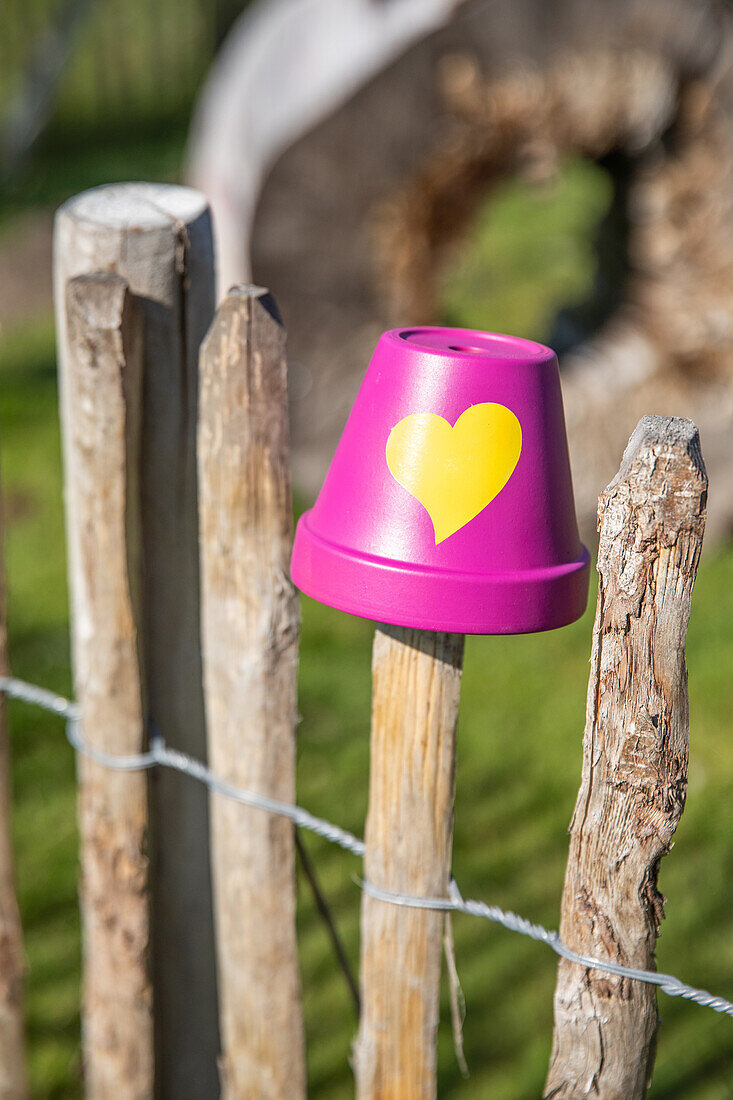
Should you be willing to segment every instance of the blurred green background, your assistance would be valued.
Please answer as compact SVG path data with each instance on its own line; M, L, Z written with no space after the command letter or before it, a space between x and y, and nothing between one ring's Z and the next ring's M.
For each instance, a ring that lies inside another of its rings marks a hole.
M556 927L567 848L566 830L577 792L593 607L580 623L550 635L468 641L461 706L454 872L464 891ZM192 96L227 25L240 7L181 0L107 0L96 12L61 83L51 125L31 157L0 197L0 245L23 249L16 232L83 187L124 178L178 179ZM733 918L726 904L733 865L733 741L729 734L733 700L733 549L723 547L703 554L689 637L691 748L689 799L673 852L662 866L661 887L670 900L658 952L658 966L696 984L733 997ZM79 1097L79 943L76 891L77 847L73 758L58 720L15 703L11 707L17 877L26 938L28 1033L33 1097ZM0 326L0 447L6 515L5 546L9 593L10 653L14 674L59 691L70 692L61 472L52 317L46 308ZM582 301L594 276L594 232L610 201L610 185L602 168L572 161L548 184L507 183L479 210L468 238L446 264L442 294L443 320L548 338L557 310ZM540 1095L550 1049L555 959L547 949L477 919L458 916L454 922L458 967L466 997L465 1046L471 1077L462 1080L452 1050L447 1004L440 1034L440 1096L532 1100ZM298 798L308 808L362 834L366 802L372 625L303 601ZM299 879L299 924L311 1094L316 1100L334 1100L353 1094L348 1052L357 1022L306 884ZM733 1030L727 1018L662 996L657 1065L651 1098L711 1100L733 1096ZM356 968L359 906L358 861L310 836L305 837ZM9 101L22 58L53 7L49 1L4 2L0 109ZM155 64L161 42L169 52L166 68Z

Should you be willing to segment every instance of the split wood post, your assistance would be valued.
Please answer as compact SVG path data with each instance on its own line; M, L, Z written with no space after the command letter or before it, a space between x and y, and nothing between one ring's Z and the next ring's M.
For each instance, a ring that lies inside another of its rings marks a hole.
M66 499L75 691L81 711L81 734L95 749L119 756L143 752L145 741L136 608L140 584L139 461L143 339L143 314L122 277L109 273L74 278L66 284L66 345L60 382L66 394L63 430L66 461ZM153 1038L152 999L148 963L150 925L148 891L148 814L146 773L110 770L81 755L78 761L81 883L80 894L83 934L83 1050L86 1093L94 1099L112 1095L142 1099L153 1094Z
M369 805L366 833L365 878L376 887L394 893L446 897L449 887L453 825L455 738L465 637L382 625L376 631L373 656L373 690ZM445 913L402 907L365 895L361 906L361 1020L355 1047L355 1068L358 1100L427 1100L436 1096L436 1055L443 934Z
M190 189L166 185L124 184L94 189L67 202L56 214L54 254L59 356L63 378L68 356L64 301L69 279L107 269L122 276L142 305L144 324L144 365L141 436L141 519L143 558L140 635L147 730L159 732L171 747L205 759L206 743L201 675L197 497L195 448L198 393L198 353L214 312L214 271L211 220L204 197ZM184 1100L216 1095L219 1086L216 1062L219 1046L208 837L208 804L206 788L168 769L150 776L152 925L156 1096ZM62 416L69 421L68 392L61 386Z
M293 533L284 330L273 298L261 287L232 289L222 305L202 349L200 367L199 456L204 675L210 762L216 775L233 784L290 803L294 802L299 613L297 596L288 575ZM306 1093L303 1025L295 927L294 827L289 821L214 795L211 810L223 1053L221 1061L223 1095L231 1100L300 1100Z
M24 953L22 928L16 893L12 845L11 820L10 748L5 696L0 694L0 1096L7 1100L25 1100L28 1094L25 1061L23 1002ZM5 579L3 555L3 513L0 499L0 676L6 677L10 674L8 653L5 596Z
M658 862L668 851L685 802L688 752L688 697L684 649L692 594L704 532L707 480L696 427L687 419L645 416L632 435L618 474L599 499L599 586L588 694L582 781L573 818L560 926L561 938L574 950L635 968L652 969L664 901L657 889ZM657 1021L656 990L650 985L609 975L561 960L558 969L553 1050L544 1097L567 1100L593 1095L601 1100L640 1100L645 1096L653 1065Z

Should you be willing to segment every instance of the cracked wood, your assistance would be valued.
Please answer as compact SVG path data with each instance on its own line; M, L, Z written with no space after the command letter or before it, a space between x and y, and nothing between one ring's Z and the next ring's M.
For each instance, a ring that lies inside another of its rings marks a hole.
M365 873L367 880L390 892L447 897L452 847L456 727L465 637L382 625L376 630L373 654L373 695L369 807L366 829ZM396 907L365 894L362 903L361 988L362 1013L354 1052L358 1100L430 1100L437 1095L436 1054L444 912Z
M72 198L56 212L54 239L54 281L61 380L67 372L66 286L69 279L95 272L114 272L125 280L143 315L143 370L140 439L140 518L143 561L139 629L146 730L160 733L170 747L205 760L206 744L201 667L199 561L196 460L199 349L214 314L214 264L211 220L204 197L191 189L165 184L127 183L94 188ZM208 797L205 788L168 769L154 769L148 783L150 822L151 962L154 990L155 1098L189 1100L217 1095L219 1039L209 851ZM65 385L60 388L62 419L73 415ZM71 455L67 455L67 479L75 476Z
M687 676L684 652L691 600L704 533L707 481L697 430L689 419L645 416L633 433L617 475L599 499L598 601L593 637L581 784L573 818L560 925L561 938L574 950L636 968L651 969L665 900L656 888L660 860L668 851L685 803L689 738ZM606 1100L642 1100L653 1069L657 1023L656 990L650 985L593 971L561 959L554 1001L555 1021L552 1056L544 1097L565 1100L591 1096Z
M123 279L110 273L73 278L66 288L66 345L61 382L66 396L64 425L67 519L75 688L80 707L82 734L93 747L115 755L139 754L145 747L135 601L139 594L140 540L138 489L143 333L141 311ZM86 1094L93 1099L108 1096L144 1100L152 1095L154 1073L152 999L148 960L150 937L147 780L145 772L119 772L101 766L82 756L79 760L79 810L81 879L80 894L83 930L83 1046Z
M205 700L211 765L216 775L233 784L291 803L295 801L295 768L299 615L297 595L289 579L292 521L284 330L273 298L259 287L241 287L228 292L202 348L200 366L199 462ZM292 822L214 795L212 803L212 858L215 890L223 1052L221 1060L222 1091L227 1100L297 1100L305 1096L304 1040L295 926L294 836Z

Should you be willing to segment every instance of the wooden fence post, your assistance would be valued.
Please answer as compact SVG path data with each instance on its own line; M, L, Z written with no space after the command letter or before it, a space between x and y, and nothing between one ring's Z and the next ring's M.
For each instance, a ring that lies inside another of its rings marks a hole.
M141 310L121 277L107 273L75 278L66 284L66 344L61 382L66 394L63 429L66 461L66 497L75 684L83 736L96 749L118 755L140 753L145 746L135 601L139 596L140 541L138 492L143 335ZM83 1011L83 1046L86 1092L90 1096L150 1097L153 1089L153 1044L152 999L148 969L149 927L147 831L147 786L145 772L120 772L105 768L82 756L78 760L81 852L81 906L84 938Z
M10 750L5 697L0 694L0 943L1 947L0 958L0 1095L7 1100L25 1100L28 1094L25 1064L23 1001L24 952L22 928L15 887L11 826ZM0 676L10 675L6 624L2 502L0 498Z
M369 805L366 833L365 876L374 886L392 892L447 897L452 847L456 726L464 645L463 636L384 626L376 630L373 657L373 695ZM428 1100L436 1095L436 1052L444 913L400 907L363 895L361 965L362 1011L355 1051L356 1092L360 1100Z
M206 751L200 647L197 498L195 445L198 392L198 353L214 312L214 267L210 216L203 196L189 189L165 185L125 184L94 189L68 201L56 214L54 256L59 354L62 378L69 372L65 309L66 283L76 276L107 270L120 274L141 303L144 322L144 365L141 436L141 517L144 586L141 601L140 637L147 727L160 732L170 746L203 759ZM207 791L174 771L153 772L149 785L151 813L152 957L153 961L156 1096L184 1100L217 1095L218 1024L208 841ZM61 386L62 418L68 423L70 394Z
M697 430L690 420L649 416L643 418L629 441L619 472L599 499L599 587L588 694L582 781L572 823L560 928L561 938L574 950L635 968L652 969L664 901L657 889L658 861L667 853L684 806L688 755L688 700L684 645L704 528L707 482ZM652 1072L657 1023L656 992L651 985L607 975L561 959L558 970L553 1051L544 1097L642 1100Z
M221 306L202 350L200 372L199 462L205 695L211 764L218 778L290 803L295 799L295 738L299 616L297 596L289 578L292 519L284 330L273 298L260 287L233 288ZM294 829L288 820L214 796L211 813L221 1007L223 1093L230 1100L298 1100L305 1097L304 1041L295 929Z

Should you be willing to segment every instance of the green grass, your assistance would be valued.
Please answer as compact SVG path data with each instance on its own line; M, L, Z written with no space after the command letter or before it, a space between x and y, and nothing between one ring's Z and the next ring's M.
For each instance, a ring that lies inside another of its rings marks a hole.
M28 1031L34 1097L77 1096L79 926L76 902L76 834L74 800L74 762L57 721L43 713L17 704L11 707L14 796L14 827L18 888L26 938ZM0 425L6 520L5 544L9 607L11 659L14 673L66 693L70 688L61 480L52 328L48 323L0 337Z
M103 0L92 5L76 37L56 90L51 126L78 132L133 118L159 117L162 111L190 107L195 91L214 55L217 9L227 8L225 22L246 6L246 0L223 5L211 0ZM57 0L3 0L4 35L0 43L0 115L16 93L34 50L60 13Z
M196 95L214 57L217 38L246 7L250 0L102 0L91 5L55 91L52 107L37 145L0 194L0 228L17 210L57 203L89 186L132 179L172 180L176 177ZM3 0L3 33L0 37L0 123L20 88L29 57L59 11L58 0Z
M579 623L550 635L468 640L460 719L454 872L464 891L556 927L567 845L567 829L579 780L592 610ZM662 865L661 886L670 901L658 952L659 966L716 992L733 996L733 927L728 886L733 868L733 740L729 732L733 701L733 548L704 552L689 635L691 726L690 793L674 851ZM58 721L18 703L11 708L18 886L26 936L28 1028L33 1097L79 1097L79 924L77 910L74 762ZM7 515L6 536L11 657L14 673L61 691L70 691L61 478L52 329L48 322L0 333L0 444ZM440 1031L440 1096L481 1100L535 1100L540 1094L550 1048L555 960L549 950L477 919L459 916L454 919L458 965L466 996L465 1046L472 1077L462 1081L453 1056L446 1004ZM298 783L301 804L359 833L363 831L368 775L369 671L372 625L306 601L303 606ZM299 882L299 925L311 1093L318 1100L340 1100L354 1092L347 1057L356 1026L348 995L304 882ZM662 1024L652 1100L718 1100L733 1096L733 1032L729 1021L699 1007L661 997ZM356 967L360 894L352 878L361 869L357 860L311 836L305 836ZM542 285L520 266L500 308L482 288L464 291L467 306L455 320L473 324L479 309L505 318L515 296L533 304L537 336L558 302L555 275L567 262L560 249ZM535 199L520 188L522 202L506 192L500 218L482 212L480 225L506 252L491 250L496 266L512 265L509 239L521 250ZM572 181L558 184L559 219L568 235L579 207L599 213L607 197L576 192ZM592 273L587 256L572 285L580 296ZM595 193L598 177L586 174L586 189ZM579 249L593 219L586 213Z
M68 198L90 187L130 180L149 180L179 183L180 168L187 130L187 118L177 115L145 124L141 123L132 130L116 130L90 144L86 142L70 147L68 142L48 138L0 196L0 234L9 226L17 215L32 209L46 210L50 207L55 208Z
M595 265L593 242L595 228L610 206L612 194L611 176L598 165L585 160L571 160L549 181L533 182L508 180L497 184L489 201L481 204L467 235L467 242L457 246L440 275L440 296L444 323L547 339L555 313L561 308L580 304L592 288Z

